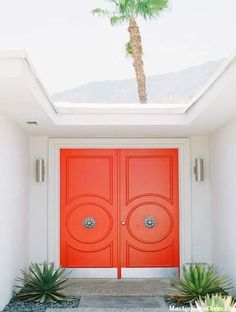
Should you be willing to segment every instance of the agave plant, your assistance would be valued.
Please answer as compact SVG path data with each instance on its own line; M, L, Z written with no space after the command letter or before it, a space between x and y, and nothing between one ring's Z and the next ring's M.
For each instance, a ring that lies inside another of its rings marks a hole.
M236 311L236 304L232 298L231 296L223 296L219 294L215 294L217 295L211 295L210 297L208 294L205 298L205 300L199 299L199 300L195 302L196 306L196 308L192 307L193 311L200 312L212 311L225 312L231 312Z
M44 262L42 265L36 264L31 264L27 272L22 270L23 277L21 277L16 280L22 284L15 287L21 290L14 295L21 300L28 301L32 301L40 303L46 303L50 302L54 303L62 301L67 301L73 299L66 296L61 292L66 288L65 282L66 284L67 280L65 273L65 270L60 268L56 269L55 268L53 263Z
M226 295L228 290L230 289L231 281L227 276L219 274L213 267L205 264L192 264L183 267L183 276L179 278L175 278L173 281L173 285L176 289L180 295L172 297L172 300L183 302L192 302L198 300L199 298L204 299L208 295L215 294L219 294Z

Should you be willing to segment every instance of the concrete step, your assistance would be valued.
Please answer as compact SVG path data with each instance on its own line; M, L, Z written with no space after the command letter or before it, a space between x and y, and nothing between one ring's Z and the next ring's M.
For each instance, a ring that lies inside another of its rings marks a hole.
M80 301L79 308L75 309L50 309L46 312L64 312L62 311L69 312L99 312L103 311L108 312L120 312L118 311L127 312L164 312L168 311L167 305L163 297L155 296L103 296L83 296Z

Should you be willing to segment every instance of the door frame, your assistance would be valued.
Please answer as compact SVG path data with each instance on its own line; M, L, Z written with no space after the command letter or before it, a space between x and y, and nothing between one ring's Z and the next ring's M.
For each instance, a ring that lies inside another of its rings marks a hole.
M60 266L60 149L64 148L79 149L93 148L98 149L129 149L136 148L146 149L177 148L179 152L179 237L180 259L180 270L184 263L188 263L192 261L192 220L191 197L191 176L190 153L190 140L187 138L49 138L48 149L49 152L48 157L48 236L47 257L49 262L54 262L56 266ZM92 269L87 269L78 275L75 273L81 269L73 269L73 276L87 277L87 275L99 277L114 277L114 269L108 269L108 271L101 269Z

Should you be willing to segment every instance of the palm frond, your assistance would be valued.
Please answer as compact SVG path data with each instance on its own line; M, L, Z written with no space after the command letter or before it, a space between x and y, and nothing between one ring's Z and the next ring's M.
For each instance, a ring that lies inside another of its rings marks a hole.
M138 16L139 15L141 16L145 19L149 19L154 18L154 17L159 15L161 12L169 7L169 1L167 0L141 0L137 1L137 6L136 11Z
M130 41L126 43L125 46L126 56L128 57L132 56L132 46Z
M113 15L111 16L110 17L110 22L112 26L115 25L122 23L126 20L126 16L118 15Z
M111 8L110 10L99 8L92 10L92 13L95 14L108 17L110 20L112 25L123 22L128 21L131 17L135 18L139 16L145 19L149 19L153 18L158 15L164 10L169 7L169 0L110 0Z
M91 13L95 15L104 16L110 16L111 12L105 9L100 8L96 8L92 10Z

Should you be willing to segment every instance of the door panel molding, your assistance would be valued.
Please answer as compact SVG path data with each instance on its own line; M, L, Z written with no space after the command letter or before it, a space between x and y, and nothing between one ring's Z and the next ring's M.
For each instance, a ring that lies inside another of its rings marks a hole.
M179 191L178 162L179 152L177 148L153 149L121 149L119 158L121 170L120 171L121 197L120 204L122 220L126 220L126 227L122 227L121 232L121 244L122 250L121 267L179 267ZM145 218L149 218L150 225L144 223Z
M190 148L189 139L185 138L178 139L174 138L162 139L153 139L147 138L137 139L95 139L89 138L87 139L49 139L49 162L48 173L49 177L48 194L48 261L53 261L58 267L60 262L60 209L60 159L59 154L61 148L76 149L84 149L88 148L101 149L137 149L148 149L153 148L158 149L165 148L177 148L179 152L179 197L180 209L179 213L180 221L180 266L187 262L191 262L192 258L192 251L191 247L192 243L191 236L191 195L190 172Z
M96 267L117 267L117 215L118 205L116 196L117 192L117 151L114 149L60 149L60 253L60 263L63 268L76 267L81 268Z

